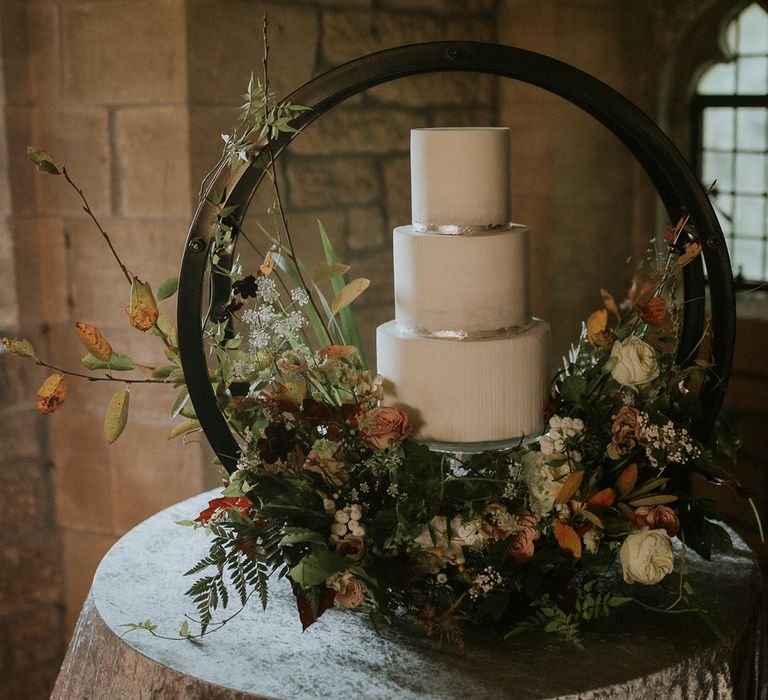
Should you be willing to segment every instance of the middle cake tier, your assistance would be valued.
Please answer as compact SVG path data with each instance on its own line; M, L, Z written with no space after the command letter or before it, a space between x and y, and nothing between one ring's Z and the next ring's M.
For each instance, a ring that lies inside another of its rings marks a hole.
M401 328L425 335L452 337L493 335L505 331L525 328L531 323L529 297L528 262L529 230L524 226L511 225L454 234L415 230L412 225L394 228L394 263L395 319Z
M526 330L500 336L471 340L455 340L420 336L402 330L394 320L377 328L378 371L385 377L386 403L406 410L415 422L420 440L447 443L479 443L512 440L541 433L543 409L546 401L549 368L547 364L550 329L546 322L534 318Z

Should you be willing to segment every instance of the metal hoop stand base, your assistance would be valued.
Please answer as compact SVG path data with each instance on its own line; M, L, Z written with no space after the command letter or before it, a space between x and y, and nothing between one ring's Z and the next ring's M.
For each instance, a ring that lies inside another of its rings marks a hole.
M732 273L724 238L709 198L689 165L665 134L641 111L619 93L593 77L569 65L543 55L508 46L473 42L437 42L404 46L365 56L340 66L308 82L288 97L290 101L312 108L301 114L294 125L300 130L344 100L374 86L400 78L419 74L456 71L492 74L528 83L564 98L602 123L626 146L648 174L664 204L671 221L676 221L683 212L688 213L702 243L711 296L713 367L702 390L703 416L694 429L701 439L710 433L722 402L732 364L735 333L735 302ZM236 468L239 447L217 405L208 377L201 322L206 261L216 209L205 196L199 205L191 225L182 260L178 300L178 317L181 360L191 399L208 440L228 472ZM705 311L705 279L700 257L684 268L684 318L677 358L692 358L702 335ZM240 223L264 173L252 166L233 173L221 166L204 193L226 192L225 206L236 206L235 223ZM287 136L274 143L278 154L291 140Z

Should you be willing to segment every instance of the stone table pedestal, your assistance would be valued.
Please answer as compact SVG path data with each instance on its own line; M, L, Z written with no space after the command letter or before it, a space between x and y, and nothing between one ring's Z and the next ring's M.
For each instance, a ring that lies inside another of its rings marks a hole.
M175 525L178 520L194 518L217 493L210 492L172 506L139 525L113 546L99 567L51 697L70 700L173 699L194 700L358 698L476 700L544 698L653 698L678 699L766 697L760 681L762 625L761 580L750 550L737 537L734 554L708 563L689 552L691 585L707 601L710 618L723 636L719 639L698 615L649 613L636 606L625 606L609 623L594 627L585 637L586 651L581 651L543 634L505 642L494 636L471 635L464 651L387 629L377 635L364 615L336 608L303 633L292 594L285 582L274 584L266 612L254 599L243 612L197 646L183 640L159 639L142 630L126 632L125 624L152 619L159 633L175 637L186 612L195 612L183 593L192 580L181 575L208 550L205 532Z

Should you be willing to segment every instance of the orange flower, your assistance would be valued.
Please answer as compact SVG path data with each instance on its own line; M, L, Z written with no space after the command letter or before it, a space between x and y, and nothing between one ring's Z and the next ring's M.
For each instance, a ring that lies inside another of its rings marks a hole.
M666 300L661 297L653 297L644 305L640 307L640 318L647 323L654 326L660 326L666 315Z
M363 440L370 446L376 449L385 449L392 443L398 444L410 433L410 428L407 414L395 407L375 407L366 413L362 426Z

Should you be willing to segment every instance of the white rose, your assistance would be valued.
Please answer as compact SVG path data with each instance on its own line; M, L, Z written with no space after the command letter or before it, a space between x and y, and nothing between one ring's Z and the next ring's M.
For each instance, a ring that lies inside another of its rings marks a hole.
M636 336L631 335L622 341L617 341L612 345L611 357L616 363L611 370L611 374L616 381L623 386L636 387L651 381L659 375L659 368L656 358L656 353L652 347Z
M451 528L453 536L451 542L463 546L472 546L484 542L487 538L485 534L482 530L482 522L479 518L469 521L463 521L460 516L455 516L451 522Z
M658 583L674 569L674 553L671 539L665 530L661 529L650 530L647 526L629 534L624 541L620 550L620 559L622 567L624 580L628 583L640 583L646 585L652 585Z
M562 485L558 480L569 473L570 469L567 464L557 468L553 468L548 464L547 455L540 452L527 452L521 460L522 470L522 477L526 485L529 497L529 506L532 513L540 518L549 514L553 509L555 500L561 489Z

